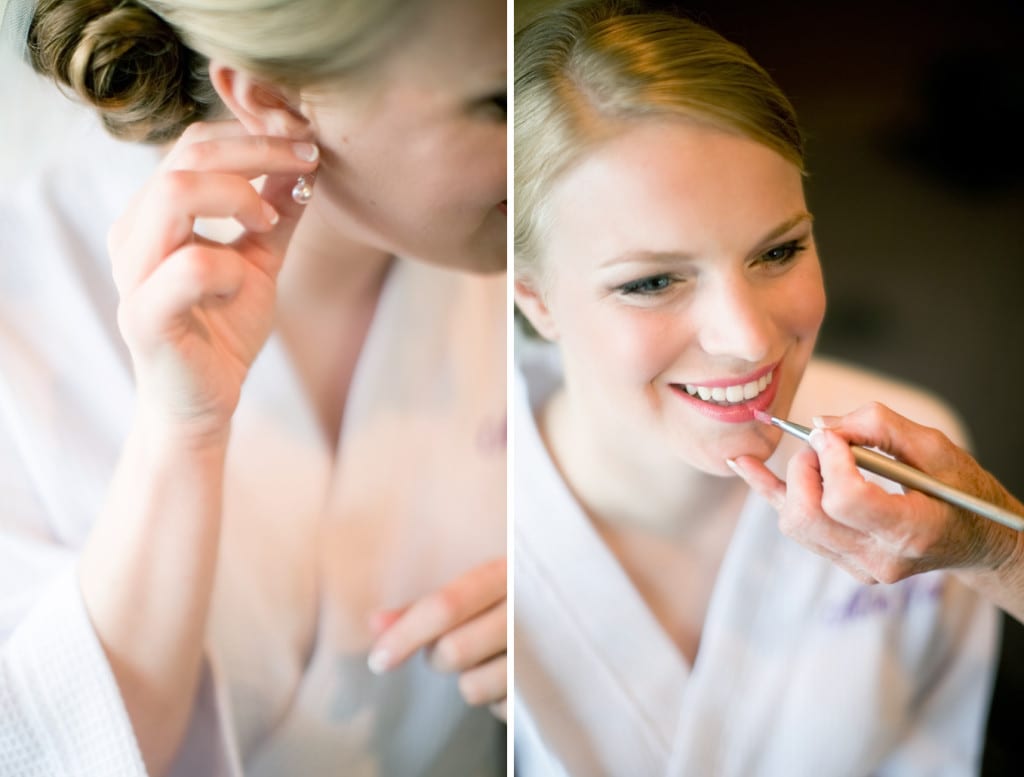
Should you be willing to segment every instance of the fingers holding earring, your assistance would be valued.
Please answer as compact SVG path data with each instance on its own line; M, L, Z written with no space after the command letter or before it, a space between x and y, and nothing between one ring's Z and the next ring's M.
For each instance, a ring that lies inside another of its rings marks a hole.
M316 170L299 176L291 194L293 201L304 206L312 199ZM319 149L314 143L300 142L293 145L294 152L301 160L312 162L319 158Z

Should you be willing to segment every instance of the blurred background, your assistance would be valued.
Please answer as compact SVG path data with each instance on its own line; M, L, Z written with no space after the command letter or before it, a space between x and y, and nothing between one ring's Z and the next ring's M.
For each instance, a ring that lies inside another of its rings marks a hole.
M1024 399L1015 394L1024 388L1024 67L1024 4L1018 0L981 0L971 3L861 1L841 2L719 0L659 4L684 11L743 46L770 71L794 103L809 141L808 195L830 303L818 350L927 387L959 411L973 437L975 454L1020 498L1024 498ZM1024 704L1024 627L1006 618L1001 661L989 723L983 775L1021 775L1024 751L1020 722ZM517 26L544 2L519 0L514 8Z
M75 103L59 91L52 83L37 76L4 41L0 39L0 151L0 185L9 186L56 158L85 137L96 131L98 123L93 113Z

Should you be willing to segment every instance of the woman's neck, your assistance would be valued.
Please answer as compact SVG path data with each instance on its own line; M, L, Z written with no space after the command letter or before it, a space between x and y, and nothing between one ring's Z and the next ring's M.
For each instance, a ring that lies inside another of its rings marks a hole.
M333 305L363 293L367 286L376 285L376 280L382 277L392 258L386 250L368 245L347 235L333 224L326 209L318 208L314 199L301 220L289 245L288 252L278 283L278 293L282 308L286 311L293 305L302 307L324 303Z
M311 205L296 229L278 281L277 329L318 419L325 442L330 450L336 450L341 432L341 425L353 375L373 320L392 257L385 251L362 244L331 228L325 218Z
M718 477L701 472L671 457L646 452L634 441L635 436L604 428L575 408L563 386L542 411L539 428L547 446L563 477L591 519L608 526L645 531L681 541L700 536L710 522L719 520L723 505L733 506L746 488L740 479Z
M565 479L594 526L596 532L616 559L659 624L691 665L696 659L714 584L747 495L746 486L737 478L719 478L700 472L672 458L651 453L627 431L599 427L582 407L575 411L564 387L546 406L541 425L546 442Z

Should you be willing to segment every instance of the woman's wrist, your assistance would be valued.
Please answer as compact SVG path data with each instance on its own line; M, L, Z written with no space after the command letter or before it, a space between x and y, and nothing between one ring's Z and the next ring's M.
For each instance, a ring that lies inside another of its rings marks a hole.
M1017 573L1024 574L1024 534L991 521L984 520L988 538L985 568L996 574ZM1021 505L990 472L984 471L984 485L980 495L989 502L1012 512L1018 512L1024 516Z
M133 436L148 449L158 450L170 453L205 455L217 455L225 452L230 438L231 418L182 417L153 408L141 406L136 414L132 429Z
M1019 532L991 523L988 527L989 549L986 559L986 564L957 571L962 580L1015 618L1024 622L1024 532ZM985 495L988 500L1009 510L1024 515L1024 506L992 477L990 491Z
M1009 532L1013 537L1013 547L993 568L993 572L1006 576L1011 575L1018 577L1024 582L1024 533L1005 528L1004 532ZM995 488L998 496L990 501L1008 510L1024 517L1024 505L1016 499L999 483L993 479Z

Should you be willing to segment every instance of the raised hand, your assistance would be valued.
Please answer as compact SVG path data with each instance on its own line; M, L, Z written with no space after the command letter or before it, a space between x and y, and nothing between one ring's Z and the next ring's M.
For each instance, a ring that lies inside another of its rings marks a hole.
M315 169L317 148L309 143L296 144L284 138L250 136L238 122L193 124L168 154L157 171L109 233L108 241L114 276L121 298L117 319L133 359L141 411L200 435L223 430L236 406L246 373L270 333L273 319L276 280L289 241L303 208L289 197L297 176ZM194 232L196 218L235 218L246 232L227 246L202 238ZM264 174L268 176L261 195L249 181Z
M114 277L120 293L119 324L131 354L137 382L137 413L103 507L82 550L78 577L86 609L113 671L148 771L161 775L172 761L187 728L199 680L211 594L216 576L223 498L223 480L230 425L244 378L272 328L276 278L302 208L289 199L296 177L315 168L314 147L296 147L286 139L249 136L235 121L190 127L109 234ZM229 246L212 242L194 233L195 220L204 217L235 217L245 232ZM269 174L261 196L248 181Z
M892 494L864 477L857 468L849 444L878 448L956 488L1001 505L1009 498L1001 485L972 458L939 431L913 423L883 405L874 402L845 416L819 419L821 427L811 435L811 447L796 454L790 462L783 482L756 459L748 456L738 457L733 470L778 509L782 532L835 563L865 583L892 582L936 568L996 568L1013 554L1017 541L1016 532L913 490Z

